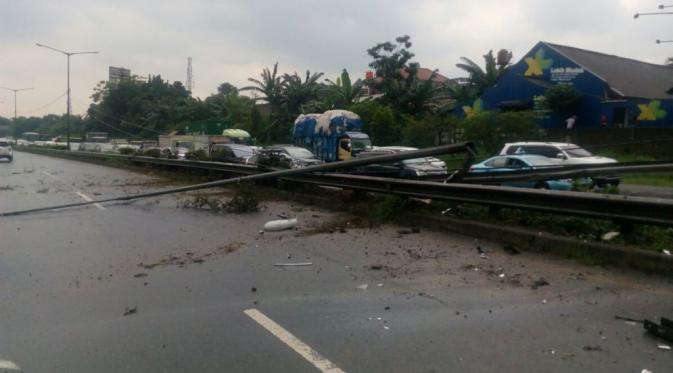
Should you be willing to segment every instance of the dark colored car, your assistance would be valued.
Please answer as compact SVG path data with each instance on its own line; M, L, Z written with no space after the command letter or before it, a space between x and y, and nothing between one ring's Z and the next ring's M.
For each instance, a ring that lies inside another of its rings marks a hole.
M407 159L391 163L373 164L366 165L354 168L351 172L357 174L371 176L412 179L421 179L444 178L448 176L446 165L443 161L433 157L424 157L420 158ZM417 150L417 148L405 147L394 147L377 147L372 150L359 153L357 158L371 157L397 153L408 151Z
M265 147L259 150L252 159L251 163L255 163L262 166L278 168L298 168L321 164L324 162L317 158L308 150L304 148L291 145L275 145L273 146Z
M213 144L211 148L211 160L220 162L237 163L247 164L252 163L251 161L256 151L256 147L238 144Z

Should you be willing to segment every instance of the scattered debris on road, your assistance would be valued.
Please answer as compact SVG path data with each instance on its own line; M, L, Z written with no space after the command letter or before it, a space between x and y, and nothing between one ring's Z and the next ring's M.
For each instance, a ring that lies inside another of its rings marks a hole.
M644 323L644 320L642 319L636 319L628 317L616 315L613 317L618 320L622 320L627 322L640 323Z
M298 221L296 217L292 219L287 219L273 220L268 222L264 224L264 231L280 231L294 228L297 224Z
M540 287L546 286L550 285L549 282L544 279L545 278L540 277L539 279L535 280L531 286L532 289L537 289Z
M584 351L602 351L602 347L597 345L593 346L587 345L586 344L583 348Z
M364 284L356 286L356 289L361 290L367 290L368 286L368 284Z
M511 255L516 255L520 254L520 250L515 246L510 244L506 244L502 247L505 251L507 253Z
M659 344L657 345L658 349L663 350L671 351L669 350L671 350L671 346L667 345Z
M307 266L311 266L314 264L311 262L299 262L297 263L275 263L274 266L279 267L296 267Z
M369 269L372 270L381 270L383 269L383 265L381 264L373 264L369 266Z
M239 242L231 242L223 246L219 247L212 251L202 254L195 254L194 252L188 251L181 256L173 255L165 257L156 262L148 263L144 263L142 262L138 264L139 267L147 269L152 269L161 266L168 266L175 265L181 268L189 264L199 264L205 262L205 259L219 255L224 255L232 253L243 247L243 243Z
M131 308L127 307L126 306L123 315L124 316L132 315L137 313L137 306L135 306Z
M147 277L148 275L147 273L141 272L142 273L138 273L134 274L134 277L137 278Z
M612 231L606 233L601 236L601 240L605 241L609 241L619 236L620 234L621 233L616 231Z
M644 320L644 327L646 331L661 338L665 339L669 341L673 341L673 321L667 318L661 317L661 323L660 325L648 320Z

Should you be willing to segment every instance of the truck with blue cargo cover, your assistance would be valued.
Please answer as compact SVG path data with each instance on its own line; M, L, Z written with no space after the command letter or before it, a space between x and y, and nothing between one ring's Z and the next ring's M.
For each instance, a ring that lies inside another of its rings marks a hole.
M318 158L327 162L348 160L360 152L371 149L371 141L368 135L361 131L363 124L361 118L355 113L344 110L331 110L321 114L302 114L294 121L293 136L294 145L308 149Z

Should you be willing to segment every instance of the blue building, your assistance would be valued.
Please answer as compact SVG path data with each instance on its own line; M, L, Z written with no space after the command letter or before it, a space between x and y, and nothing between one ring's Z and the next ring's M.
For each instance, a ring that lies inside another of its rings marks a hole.
M540 41L523 59L509 68L501 77L496 85L486 90L480 99L475 102L472 107L465 107L464 112L469 115L480 110L531 110L535 112L538 119L539 126L543 128L564 128L566 118L562 118L548 110L544 94L547 89L558 84L572 85L582 96L576 111L577 119L575 128L585 128L600 127L602 122L609 127L673 127L673 67L648 63L626 58Z

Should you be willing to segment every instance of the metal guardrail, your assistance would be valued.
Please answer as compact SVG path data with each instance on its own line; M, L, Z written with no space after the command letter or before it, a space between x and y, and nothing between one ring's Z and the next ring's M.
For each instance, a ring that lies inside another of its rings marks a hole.
M287 175L280 176L281 179L297 182L406 196L446 200L498 207L529 210L568 215L572 215L608 219L619 221L673 226L673 199L667 199L562 191L541 190L483 185L406 180L341 174L323 173L321 174ZM70 158L95 159L116 159L135 162L222 171L240 174L251 174L260 172L256 166L210 162L179 160L86 152L69 152L47 149L38 149L35 153L48 154ZM624 170L635 170L648 165L623 166ZM590 167L599 172L616 168L612 167ZM668 168L670 164L649 165L652 170L658 167ZM562 172L574 173L587 171L574 169ZM563 178L557 170L553 177ZM543 177L550 179L550 172Z

